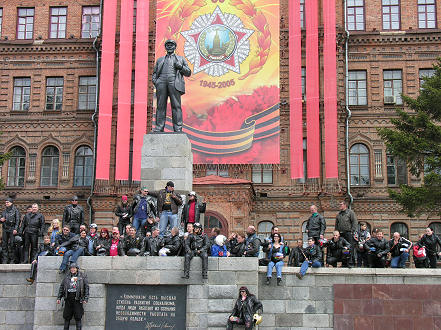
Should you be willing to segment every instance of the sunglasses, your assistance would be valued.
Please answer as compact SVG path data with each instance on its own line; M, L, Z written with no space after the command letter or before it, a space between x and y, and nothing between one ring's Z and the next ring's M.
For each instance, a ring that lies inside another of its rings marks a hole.
M111 234L115 235L116 234L120 234L118 232L114 232Z

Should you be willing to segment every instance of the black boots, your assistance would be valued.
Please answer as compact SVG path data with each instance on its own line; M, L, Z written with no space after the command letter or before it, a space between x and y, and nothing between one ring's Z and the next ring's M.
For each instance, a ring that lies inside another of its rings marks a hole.
M282 281L282 279L281 278L277 278L277 286L280 286Z
M267 277L266 281L266 285L269 285L270 283L271 277Z

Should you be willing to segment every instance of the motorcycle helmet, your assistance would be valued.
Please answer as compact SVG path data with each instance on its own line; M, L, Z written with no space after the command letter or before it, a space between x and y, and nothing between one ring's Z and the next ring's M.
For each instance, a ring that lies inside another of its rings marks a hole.
M58 251L58 255L60 256L64 256L65 253L67 249L64 247L60 247Z
M254 323L257 325L259 325L262 321L262 316L260 314L256 313L253 316Z

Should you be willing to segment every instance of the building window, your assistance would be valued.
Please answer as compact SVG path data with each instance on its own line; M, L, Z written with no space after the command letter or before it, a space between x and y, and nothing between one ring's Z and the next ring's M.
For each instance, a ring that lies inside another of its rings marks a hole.
M391 239L393 237L393 233L397 232L403 237L407 239L408 239L409 235L408 234L408 227L405 223L399 222L395 222L397 223L393 223L390 228L390 237Z
M300 0L300 18L301 28L304 29L305 27L305 0Z
M306 233L306 229L307 221L304 221L302 224L302 234L303 246L304 248L308 246L308 240L309 236L307 232Z
M82 38L93 38L99 35L100 29L100 6L89 6L87 7L83 7L82 18Z
M41 186L57 186L58 182L58 178L59 156L59 152L57 148L53 146L49 146L44 149L42 154L41 167L41 173L40 182Z
M34 8L18 8L17 31L17 39L33 39L34 14Z
M2 33L2 24L3 12L3 8L0 8L0 37Z
M264 241L264 239L271 235L271 229L273 228L274 224L270 221L263 221L258 224L257 233L257 235L261 241Z
M47 78L46 85L46 103L45 110L61 110L63 101L63 93L64 77L51 77Z
M272 183L273 179L273 175L272 166L268 164L256 164L252 166L252 181L255 183Z
M81 110L94 110L96 103L96 81L97 81L95 76L90 76L86 77L79 77L79 103L78 108Z
M29 110L30 105L31 79L30 77L25 77L21 78L14 78L13 101L13 110Z
M224 166L217 164L209 164L211 165L207 165L206 174L206 176L213 175L219 176L222 177L229 177L228 168L227 166L223 165Z
M400 28L400 0L382 0L382 7L383 29L385 30L399 30Z
M348 0L347 5L347 29L351 31L361 31L365 30L364 7L364 0Z
M402 100L401 96L402 92L402 70L384 70L383 74L384 86L384 104L395 104L400 105L402 104Z
M435 70L433 69L420 69L419 72L419 80L420 88L421 90L424 83L425 79L425 78L429 78L433 76L435 74Z
M365 186L370 184L370 176L369 155L369 151L367 147L363 144L356 144L351 147L350 152L350 165L351 185L358 186Z
M137 0L134 0L133 7L133 33L137 32L136 31L136 26L137 10Z
M67 11L67 7L54 7L50 8L50 38L60 39L66 37L66 33Z
M388 154L387 157L387 181L388 185L392 185L393 186L398 185L407 184L407 166L405 161L392 155Z
M367 84L366 71L350 71L348 79L349 105L367 105Z
M82 146L77 149L75 154L75 158L74 181L74 186L91 186L92 182L93 162L93 153L91 148L87 146Z
M303 178L301 178L297 181L300 183L304 183L306 182L307 174L307 140L305 139L303 139L303 174L304 172Z
M376 149L378 150L374 150L375 169L375 176L380 178L383 177L382 157L382 153L383 154L381 149Z
M418 0L418 28L423 29L436 28L436 5L435 0Z
M25 170L26 154L25 150L21 147L18 146L11 149L10 154L11 156L8 162L8 169L7 186L24 187Z
M302 93L302 100L306 100L306 69L307 68L303 67L301 69L301 75Z
M201 220L204 216L203 221L204 232L208 235L210 235L212 229L217 227L221 230L221 234L224 235L228 235L228 224L225 218L221 214L214 211L205 211L207 212L203 215L201 213Z

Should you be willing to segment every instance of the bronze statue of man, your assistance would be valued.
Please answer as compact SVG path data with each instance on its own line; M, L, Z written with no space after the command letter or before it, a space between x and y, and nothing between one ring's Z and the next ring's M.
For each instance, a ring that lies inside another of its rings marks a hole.
M185 59L182 57L175 54L176 44L175 40L167 40L165 43L165 48L167 52L167 55L159 58L156 63L154 68L152 80L154 85L156 88L157 106L156 113L156 126L153 132L163 132L166 119L166 115L167 101L169 97L171 105L173 128L175 132L182 132L183 118L182 120L181 95L185 94L185 82L183 76L189 77L191 75L191 71Z

